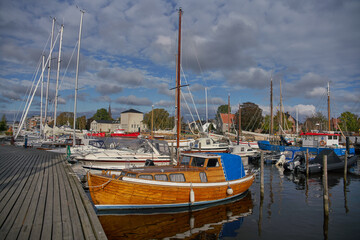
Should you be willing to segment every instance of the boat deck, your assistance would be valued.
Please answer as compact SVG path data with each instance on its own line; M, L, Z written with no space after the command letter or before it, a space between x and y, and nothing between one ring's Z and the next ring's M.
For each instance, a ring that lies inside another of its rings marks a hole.
M94 208L73 171L66 161L64 155L33 149L27 149L11 146L6 146L0 145L0 235L2 239L107 239L107 238L95 212Z

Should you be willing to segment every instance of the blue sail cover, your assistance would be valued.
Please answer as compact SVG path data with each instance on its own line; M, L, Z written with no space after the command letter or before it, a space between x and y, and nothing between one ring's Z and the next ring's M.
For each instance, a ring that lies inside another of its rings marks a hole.
M216 155L220 155L224 173L225 175L226 181L230 181L239 179L245 177L245 172L243 164L240 156L235 155L226 153L216 153Z

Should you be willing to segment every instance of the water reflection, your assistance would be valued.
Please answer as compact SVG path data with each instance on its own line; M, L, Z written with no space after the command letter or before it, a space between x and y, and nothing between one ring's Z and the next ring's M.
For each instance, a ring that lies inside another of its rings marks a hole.
M132 213L128 214L122 211L114 212L110 214L102 212L97 213L108 239L121 239L125 238L138 239L180 238L195 239L193 238L210 239L216 239L224 237L234 237L237 235L235 231L239 229L244 221L244 217L252 214L253 204L250 191L246 196L241 199L234 199L232 202L195 211L169 212L150 212L146 213L142 212Z

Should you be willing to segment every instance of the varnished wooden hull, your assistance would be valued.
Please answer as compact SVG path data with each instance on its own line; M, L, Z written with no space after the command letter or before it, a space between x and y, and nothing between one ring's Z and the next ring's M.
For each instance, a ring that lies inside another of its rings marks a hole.
M106 210L111 209L128 209L165 208L191 206L205 205L230 199L240 195L248 190L254 181L254 175L249 175L238 180L218 182L198 183L189 183L167 182L126 177L118 180L104 176L94 175L88 172L88 179L89 189L93 202L97 208ZM191 189L194 193L194 200L192 203L190 199ZM230 195L227 190L229 185L233 192Z

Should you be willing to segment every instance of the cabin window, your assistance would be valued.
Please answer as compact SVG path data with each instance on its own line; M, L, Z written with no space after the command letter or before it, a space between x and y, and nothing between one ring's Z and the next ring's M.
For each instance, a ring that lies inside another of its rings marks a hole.
M206 142L207 145L210 145L211 141L210 143L210 139L207 139Z
M188 166L191 158L189 157L191 156L183 156L181 161L181 165L183 165Z
M199 167L203 167L205 163L205 159L203 158L193 157L191 164L191 166Z
M155 176L155 180L162 181L168 181L168 178L166 174L156 174Z
M170 176L170 181L175 182L185 182L185 178L183 174L180 174L176 173L178 174L172 174L168 175Z
M241 147L241 151L245 151L244 147Z
M144 179L153 180L153 176L151 175L139 175L139 178Z
M132 173L127 173L127 175L125 176L135 178L136 176L136 174Z
M332 136L328 136L328 140L332 140Z
M122 171L121 174L121 176L125 176L126 174L126 172Z
M199 174L201 182L207 182L207 177L205 172L200 172Z
M218 159L214 158L213 159L209 159L207 165L207 167L218 167L219 165Z
M334 136L334 140L337 140L337 136Z

